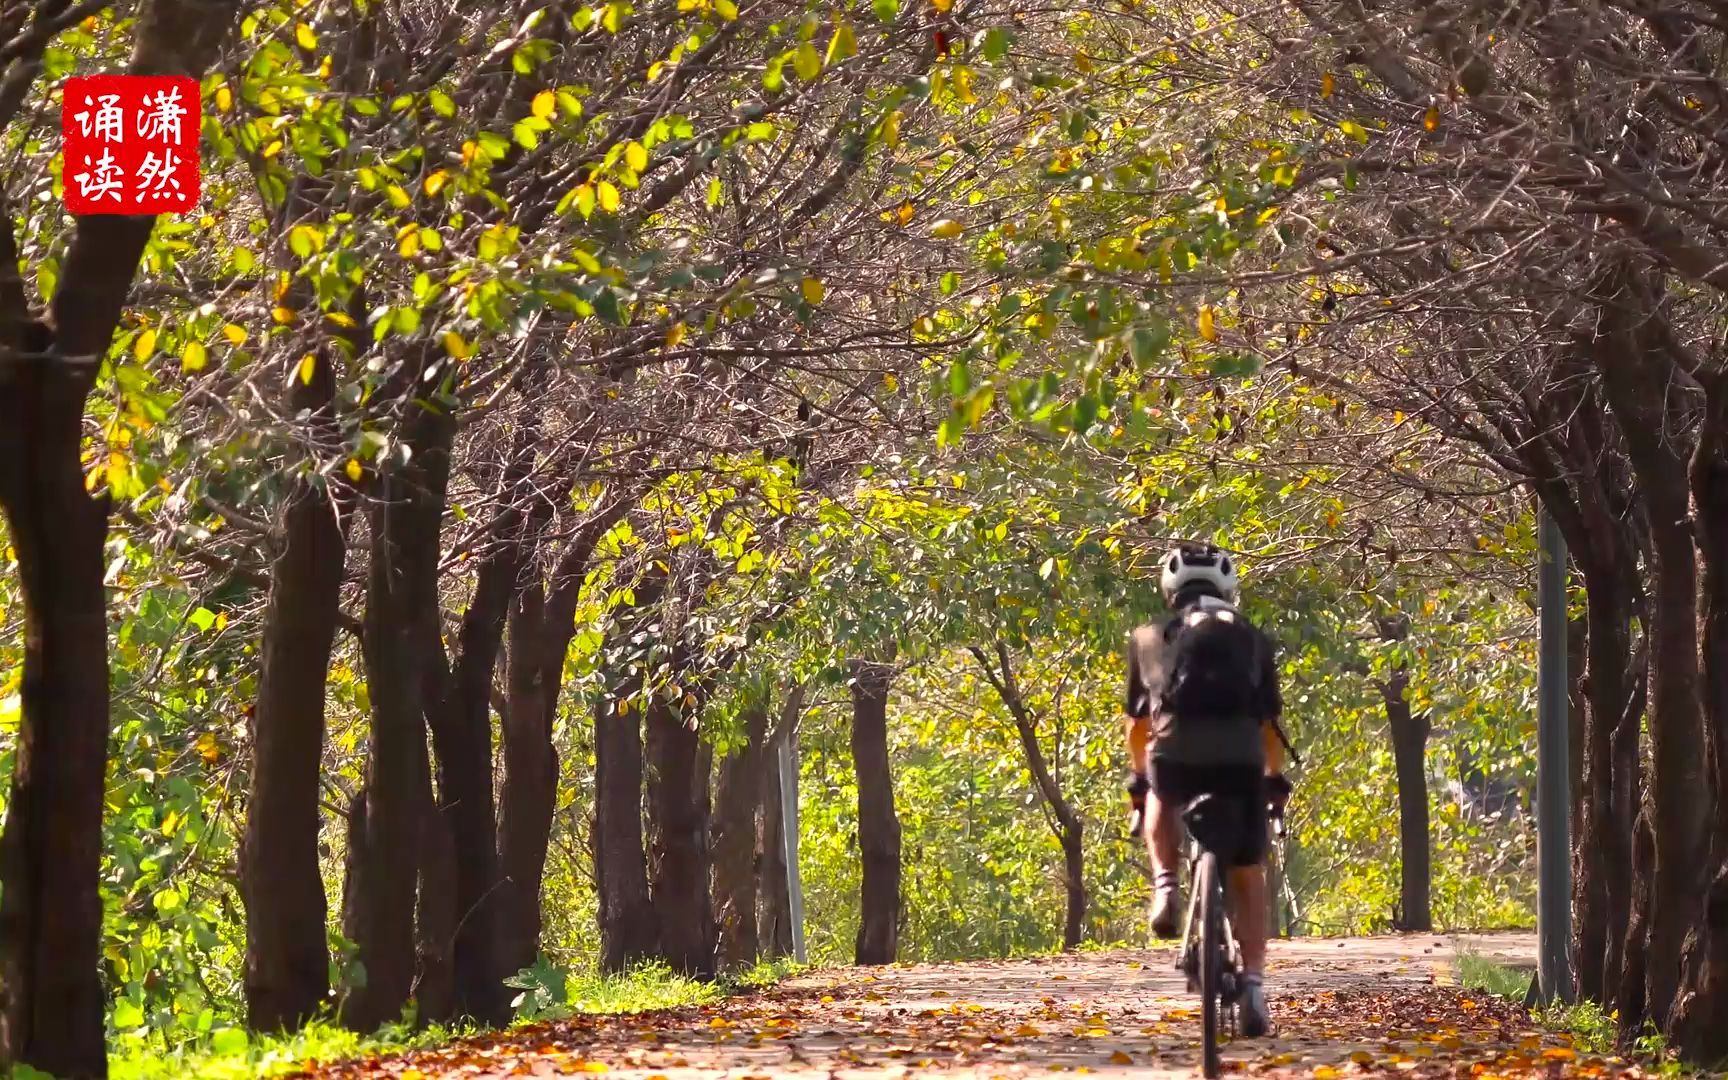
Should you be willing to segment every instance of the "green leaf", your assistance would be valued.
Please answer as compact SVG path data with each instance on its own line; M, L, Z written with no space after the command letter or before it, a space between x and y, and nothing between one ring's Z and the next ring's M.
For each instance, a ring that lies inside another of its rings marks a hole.
M1131 335L1130 348L1133 361L1139 368L1144 369L1149 367L1160 359L1170 342L1170 331L1167 324L1160 322L1151 328L1141 327L1135 329Z
M823 59L812 44L805 42L794 52L793 61L795 70L801 79L807 82L816 79L823 71Z
M872 7L875 14L879 20L885 23L891 23L898 14L899 6L899 0L873 0Z
M982 48L982 55L985 60L992 63L999 63L1007 57L1014 37L1002 27L993 27L985 32Z
M1098 399L1094 394L1089 393L1083 395L1074 402L1073 430L1082 435L1091 428L1099 415L1100 403Z
M513 125L513 136L516 142L524 148L530 150L536 149L539 143L539 138L533 128L524 121L519 121Z
M187 621L201 632L208 632L215 624L217 619L216 614L205 608L199 607L187 616Z
M229 1057L236 1057L246 1053L251 1043L245 1029L229 1027L216 1031L213 1035L211 1041L212 1050L219 1055Z
M142 1008L130 999L122 998L115 1003L112 1013L112 1021L116 1029L125 1030L133 1029L143 1025L145 1018Z
M971 387L971 376L966 361L963 357L955 360L950 366L948 377L948 384L951 395L957 399L963 397Z
M1368 132L1361 124L1353 120L1339 121L1338 126L1341 131L1363 145L1368 142Z
M450 118L455 116L457 110L455 102L448 94L441 90L433 89L428 95L430 103L435 113L444 118Z

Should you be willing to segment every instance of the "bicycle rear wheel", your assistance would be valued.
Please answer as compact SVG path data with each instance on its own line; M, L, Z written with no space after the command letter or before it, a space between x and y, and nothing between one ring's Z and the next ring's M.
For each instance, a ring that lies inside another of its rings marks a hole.
M1221 1001L1223 993L1224 934L1223 899L1216 855L1207 851L1200 859L1193 886L1200 901L1199 951L1199 988L1202 1001L1203 1047L1202 1073L1208 1080L1216 1080L1221 1071L1220 1050Z

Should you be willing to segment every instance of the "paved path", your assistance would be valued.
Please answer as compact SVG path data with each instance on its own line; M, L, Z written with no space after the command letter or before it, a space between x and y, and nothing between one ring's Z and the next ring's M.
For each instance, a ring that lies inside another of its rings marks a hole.
M760 994L714 1006L627 1017L586 1017L409 1058L331 1067L315 1075L335 1077L504 1077L606 1073L624 1080L903 1080L924 1072L945 1080L1015 1080L1056 1075L1171 1077L1196 1074L1198 1014L1174 965L1174 950L1166 948L1008 961L817 971ZM1462 948L1520 967L1533 964L1534 937L1525 933L1458 939L1422 936L1275 943L1267 983L1277 1030L1271 1039L1231 1043L1225 1055L1233 1072L1326 1079L1364 1074L1443 1077L1596 1076L1627 1072L1618 1062L1583 1059L1564 1037L1538 1033L1521 1008L1456 987L1454 960Z

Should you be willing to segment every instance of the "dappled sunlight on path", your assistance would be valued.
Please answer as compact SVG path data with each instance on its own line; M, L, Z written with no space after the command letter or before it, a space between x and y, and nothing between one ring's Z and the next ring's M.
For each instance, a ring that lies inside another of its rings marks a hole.
M328 1067L306 1075L322 1077L489 1077L605 1074L625 1080L746 1080L817 1077L827 1080L900 1080L922 1071L984 1080L1055 1075L1189 1076L1197 1067L1198 1006L1173 967L1173 948L1017 960L813 972L761 995L736 998L719 1005L624 1017L583 1017L418 1055ZM1582 1059L1563 1036L1539 1033L1522 1008L1456 987L1451 965L1460 946L1503 963L1527 964L1534 952L1533 935L1505 933L1463 942L1436 936L1290 942L1274 945L1268 983L1277 1030L1273 1038L1227 1046L1227 1068L1254 1075L1332 1078L1368 1074L1432 1077L1595 1076L1636 1072L1617 1062Z

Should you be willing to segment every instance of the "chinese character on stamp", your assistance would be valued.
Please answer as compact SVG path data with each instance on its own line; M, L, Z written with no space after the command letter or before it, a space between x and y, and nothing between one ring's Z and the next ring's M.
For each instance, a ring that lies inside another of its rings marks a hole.
M191 77L105 75L69 78L63 88L63 183L66 205L73 214L148 215L191 212L201 191L198 145L201 129L199 83Z

